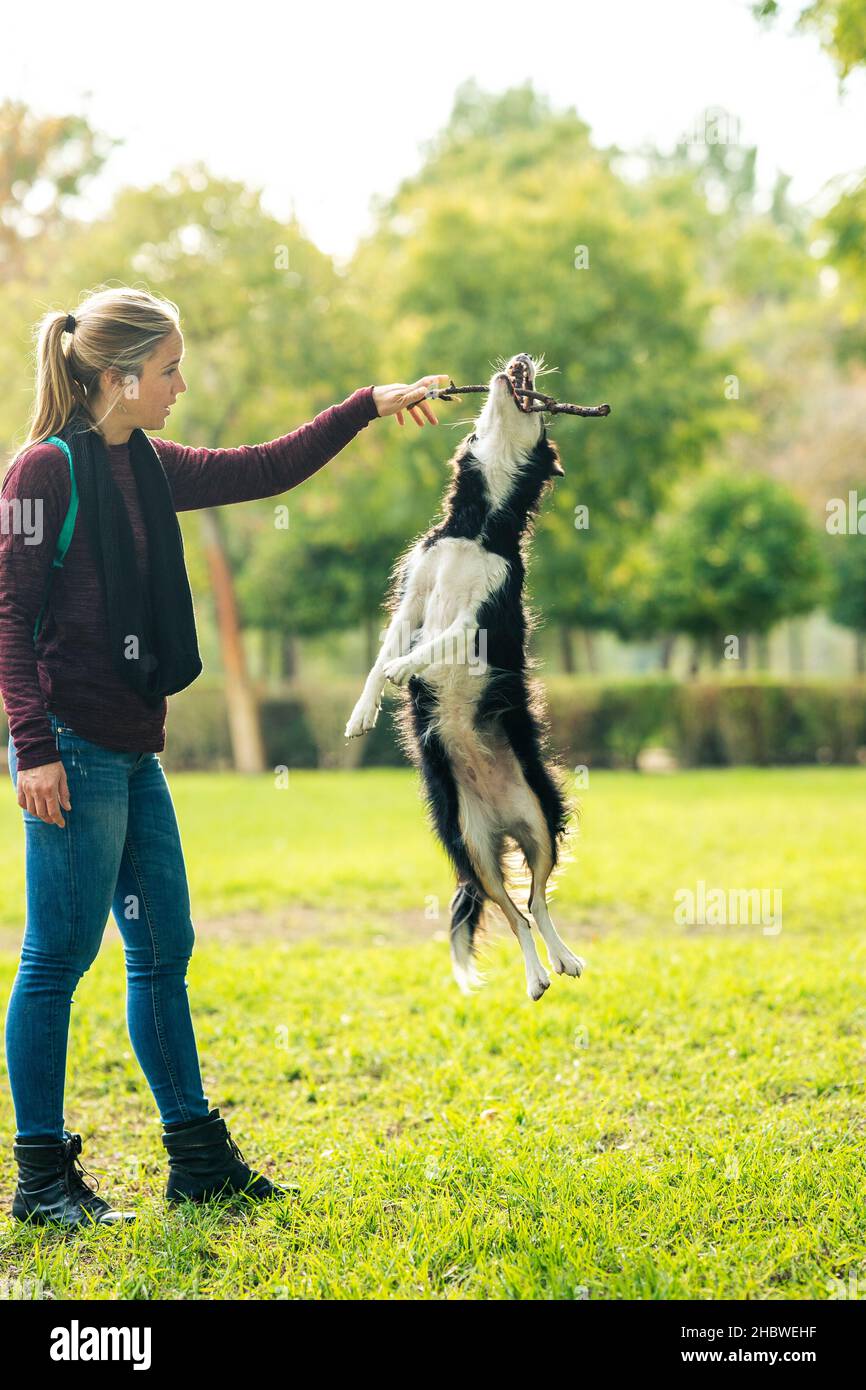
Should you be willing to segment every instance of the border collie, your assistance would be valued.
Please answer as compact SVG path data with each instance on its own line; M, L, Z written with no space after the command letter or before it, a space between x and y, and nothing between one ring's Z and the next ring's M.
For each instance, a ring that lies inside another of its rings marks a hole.
M532 623L523 599L526 551L540 503L554 477L564 475L557 447L549 440L542 419L513 388L534 389L538 363L519 353L491 378L488 397L471 433L457 448L450 462L453 475L443 502L442 519L397 559L386 604L392 622L344 733L350 739L374 728L387 679L405 690L396 725L405 752L420 772L432 823L456 871L457 887L451 902L450 946L454 977L465 994L480 982L476 936L486 904L499 905L523 952L529 998L539 1000L551 981L537 954L529 920L512 897L515 886L531 875L528 910L543 939L552 970L577 978L585 965L558 937L547 904L548 881L563 859L573 807L565 799L562 771L548 750L543 691L528 674L527 637Z

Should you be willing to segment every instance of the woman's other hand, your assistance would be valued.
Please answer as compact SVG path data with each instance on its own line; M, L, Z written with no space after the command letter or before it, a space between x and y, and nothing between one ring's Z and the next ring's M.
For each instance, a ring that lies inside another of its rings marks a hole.
M65 827L65 821L59 809L72 810L65 767L61 760L33 768L17 771L17 798L20 806L47 823Z
M396 383L373 387L373 398L380 418L396 414L399 425L404 425L403 412L407 411L421 428L423 425L422 413L432 425L439 423L425 397L428 389L449 384L450 378L446 373L422 377L415 384Z

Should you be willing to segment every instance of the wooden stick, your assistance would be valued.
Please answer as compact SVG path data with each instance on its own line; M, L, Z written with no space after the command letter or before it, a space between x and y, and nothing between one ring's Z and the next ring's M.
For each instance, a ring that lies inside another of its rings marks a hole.
M563 413L586 417L609 416L611 409L609 403L595 406L581 406L568 403L559 403L552 397L543 393L528 389L511 387L515 394L524 396L543 402L543 404L530 406L525 413L537 413L548 412L552 414ZM473 393L485 393L491 389L488 385L455 386L452 380L447 388L431 388L426 394L426 398L437 398L441 400L449 400L455 396Z

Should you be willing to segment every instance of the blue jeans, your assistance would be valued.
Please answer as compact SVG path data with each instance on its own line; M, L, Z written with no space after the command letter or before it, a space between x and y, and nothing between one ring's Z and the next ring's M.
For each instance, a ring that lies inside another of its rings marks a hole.
M184 860L173 803L158 754L114 751L80 737L53 714L48 713L69 786L71 810L60 809L66 825L49 824L22 808L25 828L26 922L20 959L6 1015L4 1043L19 1139L64 1135L64 1088L72 991L98 954L110 910L123 939L127 980L127 1025L131 1043L165 1124L208 1116L184 977L195 940ZM8 746L10 776L17 789L17 757L11 736Z

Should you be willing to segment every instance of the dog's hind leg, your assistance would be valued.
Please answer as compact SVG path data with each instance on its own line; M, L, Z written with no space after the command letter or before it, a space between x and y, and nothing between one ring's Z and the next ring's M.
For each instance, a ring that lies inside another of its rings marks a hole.
M515 700L512 706L502 714L501 723L507 739L507 751L500 752L500 762L505 765L510 755L514 763L512 795L508 799L507 832L515 838L523 852L532 875L529 910L545 942L551 967L557 973L579 976L585 964L582 958L574 955L557 934L549 912L546 895L547 884L557 861L557 837L566 827L568 807L559 784L545 765L540 750L540 732L537 721L531 710Z
M463 841L471 857L475 875L487 896L501 908L520 945L524 960L528 996L536 1002L550 985L550 979L538 956L532 936L531 924L523 915L507 892L500 861L504 835L493 822L485 803L464 794L461 788L460 805L460 818Z
M546 898L546 887L554 866L554 861L548 830L539 806L537 816L531 826L524 822L516 824L511 832L523 851L532 876L529 904L529 909L545 942L550 966L557 973L579 978L586 962L572 953L559 936L551 919Z

